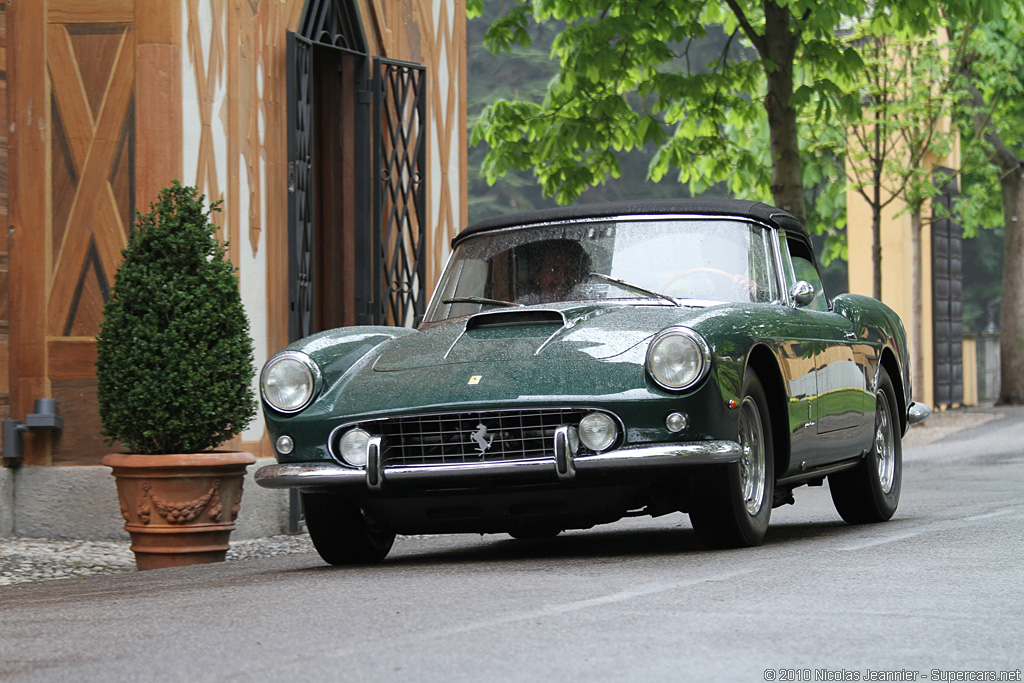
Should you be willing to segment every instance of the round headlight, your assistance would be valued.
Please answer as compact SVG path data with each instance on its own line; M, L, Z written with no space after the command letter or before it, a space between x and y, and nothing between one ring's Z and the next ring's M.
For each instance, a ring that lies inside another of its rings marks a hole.
M367 446L370 436L367 432L361 429L356 428L348 431L341 437L339 447L341 457L347 463L355 467L364 467L367 462Z
M615 421L607 415L595 412L586 414L579 423L579 439L586 447L596 452L602 451L612 446L617 436L617 429Z
M691 387L704 377L710 365L710 350L703 338L695 332L687 328L672 328L657 335L649 346L646 361L648 371L656 383L666 389L679 390Z
M288 413L298 412L308 406L314 395L320 375L318 366L305 354L298 352L283 352L271 358L265 366L261 375L261 391L265 401L278 411Z

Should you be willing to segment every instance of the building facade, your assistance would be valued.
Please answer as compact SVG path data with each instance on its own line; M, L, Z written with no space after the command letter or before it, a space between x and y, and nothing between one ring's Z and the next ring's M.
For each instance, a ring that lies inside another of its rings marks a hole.
M413 324L453 236L466 221L465 8L461 0L13 0L0 7L0 57L4 102L0 109L0 212L7 213L8 239L0 248L0 416L23 421L39 398L55 398L63 429L24 434L19 464L6 457L0 487L0 535L34 533L29 517L40 513L4 503L38 497L25 487L86 476L112 448L104 442L96 405L95 336L136 211L146 212L160 189L177 179L223 204L214 217L238 271L259 365L291 340L323 328L356 323ZM260 459L273 455L260 418L229 446L253 452Z

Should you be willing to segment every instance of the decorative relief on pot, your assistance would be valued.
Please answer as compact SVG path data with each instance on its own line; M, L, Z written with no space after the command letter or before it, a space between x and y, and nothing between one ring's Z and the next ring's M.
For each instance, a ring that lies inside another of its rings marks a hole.
M237 519L240 509L240 503L243 491L243 487L244 481L240 479L239 484L238 496L235 499L235 501L231 509L231 521L233 522Z
M209 514L210 519L215 522L219 522L222 520L223 506L218 495L216 496L213 504L210 509Z
M194 521L204 510L211 500L215 500L215 507L220 507L218 492L220 485L220 480L214 480L209 491L205 494L193 500L181 503L174 503L164 500L151 492L152 485L148 482L143 484L144 495L150 498L162 518L172 525L182 525ZM148 513L147 520L143 522L148 524Z
M142 484L143 494L139 501L137 512L141 522L147 525L150 523L152 510L146 498L149 493L152 485L147 481Z

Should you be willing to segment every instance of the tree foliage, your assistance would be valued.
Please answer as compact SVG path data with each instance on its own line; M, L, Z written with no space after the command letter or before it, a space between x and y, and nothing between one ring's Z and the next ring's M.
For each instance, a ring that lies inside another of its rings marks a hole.
M617 151L654 145L659 149L649 168L649 178L659 181L671 171L696 194L721 181L738 197L769 199L806 219L798 112L812 102L817 120L856 113L860 105L856 94L842 87L840 81L852 79L864 64L857 49L843 42L837 33L845 17L860 16L873 6L882 17L877 30L925 30L938 16L938 7L922 0L869 3L864 0L768 2L683 0L520 0L490 27L486 44L495 52L530 43L527 22L565 22L550 51L560 66L541 103L503 98L484 110L473 133L473 143L486 141L489 147L483 170L491 183L512 170L532 170L547 194L566 204L587 188L622 173ZM695 64L689 57L689 47L716 24L731 38L715 59Z
M1004 239L1000 313L1000 356L1001 376L1000 403L1024 404L1024 124L1024 51L1024 30L1020 4L1008 5L998 20L983 23L972 31L970 26L954 26L954 34L970 32L969 48L959 70L964 80L964 125L969 147L965 156L972 160L982 158L988 161L976 176L988 180L982 185L992 189L992 179L998 185L1002 211ZM965 202L958 207L967 219L991 214L990 205L981 197L983 193L972 187L968 189Z
M243 429L255 414L255 398L250 384L253 377L253 344L249 334L249 325L240 297L238 278L210 219L210 211L220 210L216 203L206 212L203 198L194 187L183 187L176 180L171 187L163 189L147 215L140 215L116 275L99 333L97 370L99 409L105 435L111 443L118 441L137 454L190 453L213 449Z
M517 44L513 51L495 55L484 46L484 35L491 26L502 17L503 4L496 2L481 6L478 16L467 23L467 45L469 60L469 78L467 98L469 123L472 130L486 106L500 100L519 100L542 104L548 84L558 71L558 62L551 58L551 46L565 24L553 20L540 23L527 22L528 39L524 47ZM497 183L488 183L483 167L487 152L486 144L469 148L469 214L472 221L512 212L551 207L557 202L544 194L532 176L531 170L508 170ZM587 203L639 198L665 198L691 195L689 189L676 183L653 183L648 181L648 168L657 150L656 145L648 145L640 149L614 152L622 171L618 178L606 178L602 183L585 187L574 202ZM719 54L729 39L718 27L709 27L707 39L693 41L687 50L693 63L705 63ZM729 191L717 185L708 192L724 195Z

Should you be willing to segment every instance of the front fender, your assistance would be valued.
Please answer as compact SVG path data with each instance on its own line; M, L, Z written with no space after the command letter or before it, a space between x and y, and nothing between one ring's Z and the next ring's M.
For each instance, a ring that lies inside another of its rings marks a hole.
M355 326L327 330L302 339L289 345L285 350L299 351L309 356L316 362L328 383L335 381L346 372L361 358L375 348L393 339L417 333L415 329L379 326Z
M265 401L261 401L269 432L273 440L286 428L294 429L296 424L306 423L315 424L331 411L334 407L317 402L319 397L329 393L361 361L369 356L377 357L374 352L395 338L417 333L415 329L378 326L356 326L327 330L296 341L278 352L295 351L303 353L310 357L320 369L322 380L309 408L297 414L283 414L272 408Z

